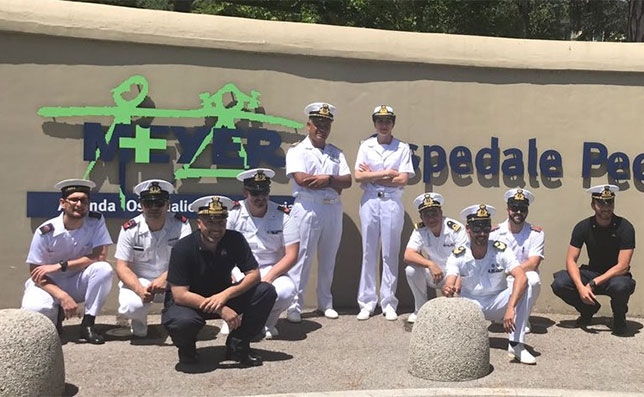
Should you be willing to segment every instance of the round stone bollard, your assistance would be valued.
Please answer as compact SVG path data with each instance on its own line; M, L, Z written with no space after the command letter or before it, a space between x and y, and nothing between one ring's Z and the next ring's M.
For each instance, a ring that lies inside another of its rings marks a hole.
M17 309L5 309L0 311L0 396L21 396L62 395L65 388L65 374L63 354L60 340L54 325L47 317L41 314Z
M408 370L413 375L424 379L440 381L463 381L481 378L490 372L488 326L483 314L477 304L462 298L447 298L441 297L430 300L422 306L413 328L409 350Z

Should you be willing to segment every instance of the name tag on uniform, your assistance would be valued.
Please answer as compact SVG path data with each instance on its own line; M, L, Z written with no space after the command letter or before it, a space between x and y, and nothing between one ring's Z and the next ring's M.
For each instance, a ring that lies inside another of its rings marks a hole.
M504 272L504 268L500 267L496 265L493 265L489 270L488 268L488 273L497 273Z
M443 246L446 247L454 247L455 245L455 243L443 243Z
M267 233L270 234L274 235L282 233L282 230L268 230Z

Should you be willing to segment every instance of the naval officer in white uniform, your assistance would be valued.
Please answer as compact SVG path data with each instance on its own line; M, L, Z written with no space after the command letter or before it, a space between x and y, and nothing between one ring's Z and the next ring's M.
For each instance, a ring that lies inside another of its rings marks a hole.
M89 200L90 190L96 186L92 181L80 179L63 180L54 186L63 194L58 203L62 211L60 215L43 223L34 234L26 262L30 264L31 278L26 281L24 295L22 301L22 309L38 312L50 318L62 333L62 320L77 315L77 302L86 302L80 329L80 338L92 344L104 344L104 339L94 328L95 319L105 302L112 286L112 267L106 260L108 246L113 244L101 213L89 211Z
M398 258L400 250L400 239L404 222L404 207L402 201L403 190L409 179L415 175L409 146L391 135L397 119L392 106L380 105L375 108L372 114L372 120L377 134L362 142L359 148L355 165L355 178L364 191L360 205L360 215L363 253L361 273L357 300L360 310L357 320L366 320L372 315L378 303L376 284L379 248L382 242L382 256L383 268L380 286L380 305L386 319L392 321L397 319L398 300L395 296L398 278Z
M327 318L335 319L339 315L333 308L331 289L336 258L342 234L342 205L340 197L342 190L350 187L352 183L351 173L344 155L340 149L327 142L336 110L334 106L327 103L317 102L306 106L304 111L308 118L306 125L308 136L303 140L289 149L286 156L286 173L293 182L293 195L295 199L291 216L297 219L299 225L300 245L298 260L294 267L289 271L289 275L296 285L298 292L287 312L287 319L292 322L300 322L304 293L311 269L313 256L317 253L318 262L317 305Z
M133 190L139 197L142 213L124 224L119 234L115 256L117 260L116 271L119 278L119 313L131 320L131 333L137 337L145 337L147 333L147 316L152 302L162 303L167 284L166 280L171 249L177 241L191 233L191 227L185 215L169 213L170 193L175 192L172 184L163 180L154 179L141 182Z
M504 327L509 334L508 354L525 364L535 364L537 359L524 347L525 337L525 327L531 305L531 294L526 291L529 287L525 273L511 250L502 242L488 240L491 229L491 216L496 212L494 208L485 204L469 206L461 212L461 218L467 222L468 244L455 248L447 261L447 275L443 291L444 296L450 297L457 293L456 277L461 276L461 296L477 303L482 310L486 319L494 321L503 321ZM512 289L507 286L506 274L511 274L515 279Z
M241 172L236 178L243 182L243 199L229 211L226 228L240 232L246 239L259 265L261 280L273 285L277 293L277 298L264 327L264 335L266 339L271 339L279 335L276 325L279 317L291 304L296 294L296 288L294 282L288 277L288 272L297 261L299 249L299 231L297 223L290 215L290 209L286 206L277 204L269 200L271 179L276 174L270 169L259 168Z
M497 240L506 244L514 253L526 274L529 286L528 293L532 294L531 301L535 303L540 293L541 283L539 273L539 266L544 257L544 248L545 234L541 227L532 225L526 221L529 211L529 205L535 201L535 195L526 189L516 188L505 191L504 198L507 204L508 218L493 229L490 235L491 240ZM507 277L508 286L512 287L514 279L511 275ZM530 332L530 325L529 320L526 326L526 332Z
M418 311L427 301L427 287L438 289L444 285L446 270L446 261L454 248L467 244L467 236L465 228L461 223L453 219L443 216L442 207L444 200L443 196L437 193L429 192L417 196L414 201L414 206L418 209L422 222L416 224L414 230L411 235L404 254L404 260L408 265L405 270L407 280L414 297L415 310L406 320L413 324L416 320Z

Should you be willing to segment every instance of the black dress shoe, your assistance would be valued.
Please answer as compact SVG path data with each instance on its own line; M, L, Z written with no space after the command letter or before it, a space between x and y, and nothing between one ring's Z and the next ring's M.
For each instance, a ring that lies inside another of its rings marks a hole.
M104 344L105 342L103 337L95 330L94 326L80 326L80 339L84 340L91 344Z
M614 318L613 321L612 333L615 335L621 336L625 334L627 329L627 326L625 318Z
M179 363L189 365L193 365L198 363L198 355L196 352L195 348L179 348L178 351L179 359Z
M592 314L588 315L589 314L581 314L577 319L575 323L576 327L583 328L588 326L591 324L593 316Z
M242 366L258 366L262 365L263 361L260 355L256 353L256 352L249 348L243 349L233 349L227 346L225 353L225 359L239 362Z

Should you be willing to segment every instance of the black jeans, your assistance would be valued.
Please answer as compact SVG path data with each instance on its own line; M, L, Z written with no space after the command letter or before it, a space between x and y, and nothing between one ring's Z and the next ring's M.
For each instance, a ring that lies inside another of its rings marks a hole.
M247 346L252 338L258 334L263 328L267 318L275 302L277 295L273 286L268 283L262 282L241 295L229 300L226 305L239 314L244 314L240 327L230 332L227 342L236 340L235 344L241 344ZM165 301L165 306L162 313L162 323L166 328L175 345L180 348L194 349L198 333L206 324L205 320L210 319L221 318L218 314L204 312L198 309L176 304L173 300Z
M605 295L610 297L613 314L615 318L623 318L628 310L628 300L635 290L636 282L632 278L631 273L613 277L600 285L596 286L593 291L595 295ZM582 301L576 288L567 270L562 270L553 274L554 279L551 285L554 294L561 298L563 301L572 306L581 314L585 316L592 316L599 308L599 304L591 305L587 305ZM586 284L595 278L601 275L601 273L590 270L585 265L580 267L580 274L582 282Z

